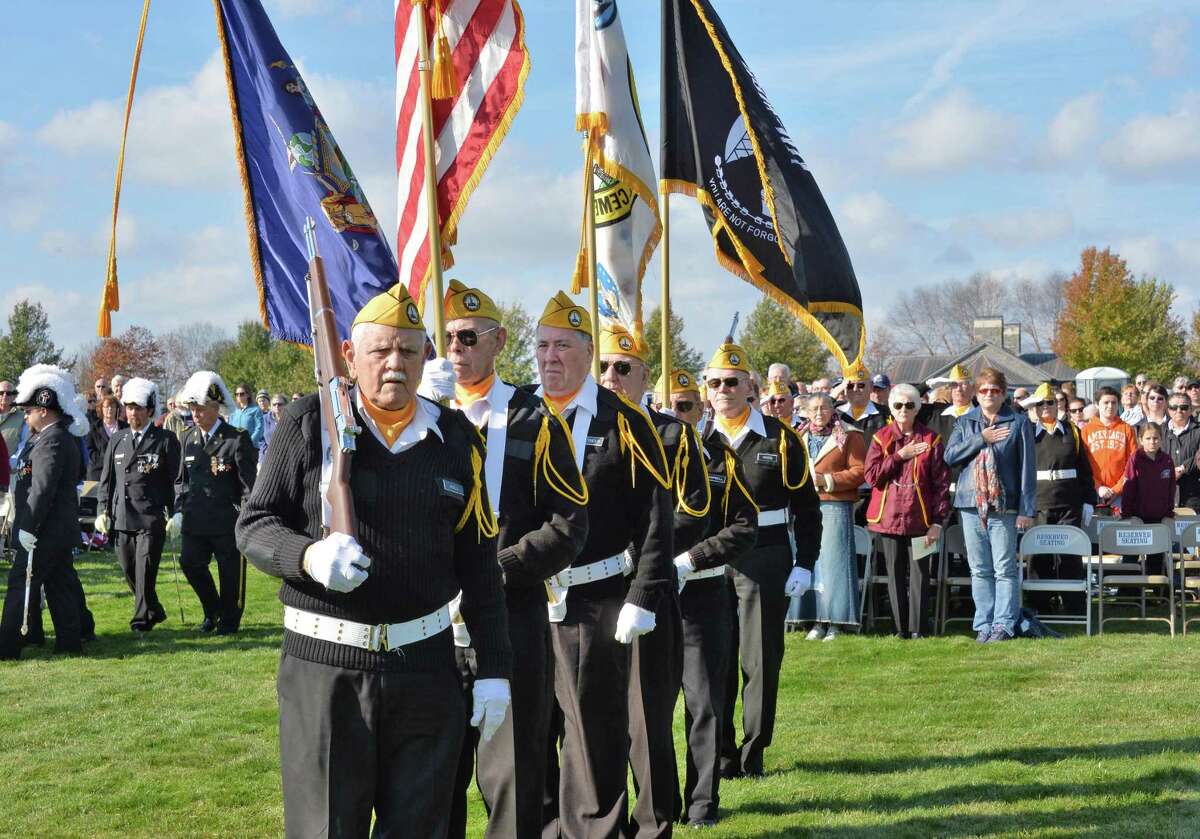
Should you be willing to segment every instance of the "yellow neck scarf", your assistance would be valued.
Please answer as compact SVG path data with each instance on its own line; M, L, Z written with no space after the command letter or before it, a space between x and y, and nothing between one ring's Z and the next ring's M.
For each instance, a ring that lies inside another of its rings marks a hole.
M561 414L566 407L574 400L582 388L582 386L574 391L561 396L553 396L543 391L543 399L552 406L556 412Z
M750 408L748 407L738 416L732 419L727 419L718 414L714 416L718 427L725 436L731 440L737 436L745 426L750 416Z
M493 372L477 384L471 385L456 384L455 388L457 401L463 408L468 407L489 393L495 381L495 373Z
M416 397L412 398L404 408L397 410L385 410L374 405L363 395L362 404L366 412L374 422L386 441L389 448L394 445L399 436L410 423L415 415L416 403Z

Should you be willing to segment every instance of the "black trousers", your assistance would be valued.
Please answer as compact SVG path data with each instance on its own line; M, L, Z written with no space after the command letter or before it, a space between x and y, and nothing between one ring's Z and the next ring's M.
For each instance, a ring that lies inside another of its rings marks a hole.
M732 657L727 668L724 725L722 731L722 769L757 774L763 771L763 754L773 737L780 672L784 654L784 623L788 601L784 589L792 564L790 547L786 544L758 546L744 559L743 571L732 571L728 590L738 617L731 633L731 650L738 650L737 658ZM739 669L741 677L742 719L743 739L740 749L736 744L734 717L739 685Z
M129 623L132 629L150 629L159 617L166 617L157 595L156 584L165 538L165 522L159 520L151 528L134 531L116 531L116 553L127 583L134 596L134 611Z
M510 605L508 616L509 633L514 655L513 673L510 682L512 703L502 725L490 741L481 742L476 728L469 725L470 712L466 713L465 736L458 764L449 836L464 837L466 828L467 793L473 773L489 814L486 836L490 839L519 839L539 836L543 826L543 798L546 782L546 757L549 744L550 708L553 700L551 674L551 652L547 609L543 597L526 604ZM468 709L476 671L474 649L456 648Z
M717 577L688 583L679 597L682 618L684 719L687 748L685 761L684 814L688 820L715 820L718 814L720 773L719 769L722 732L726 725L726 679L730 661L734 616L725 577Z
M911 559L911 547L912 537L876 533L875 537L883 552L888 580L888 591L894 625L898 633L929 635L929 626L931 566L932 555L915 560Z
M311 662L283 654L279 667L280 749L286 837L427 837L447 836L453 788L447 781L453 777L461 746L464 705L460 682L451 657L438 672L399 673L354 670ZM372 812L376 823L371 831Z
M1031 578L1084 580L1085 566L1082 556L1052 555L1047 554L1030 557ZM1038 512L1039 524L1058 524L1082 527L1082 509L1055 509ZM1081 616L1087 606L1085 592L1059 592L1062 598L1064 612ZM1052 592L1031 591L1025 594L1026 601L1036 612L1048 614L1053 611Z
M562 716L562 736L559 751L557 810L543 812L547 823L543 835L553 830L564 839L618 839L627 820L628 798L625 773L629 754L627 696L631 649L615 640L614 634L623 596L581 597L571 594L563 622L550 624L554 663L554 694Z
M246 560L238 550L232 530L227 534L212 535L182 534L180 566L200 601L206 617L218 620L222 629L235 630L239 627L244 607ZM209 569L209 564L215 555L220 585L219 594Z
M40 590L44 589L55 631L55 652L71 653L82 651L84 594L69 548L55 551L48 549L34 549L29 610L29 635L21 636L20 629L23 621L26 578L29 557L24 548L18 546L15 560L8 573L6 594L0 619L0 659L17 659L25 641L41 638ZM94 620L88 634L94 636Z
M642 839L670 836L681 810L677 761L673 733L674 712L682 681L682 650L680 606L672 591L670 596L664 598L656 610L656 623L653 631L634 640L632 645L628 697L630 754L629 762L637 795L624 836Z

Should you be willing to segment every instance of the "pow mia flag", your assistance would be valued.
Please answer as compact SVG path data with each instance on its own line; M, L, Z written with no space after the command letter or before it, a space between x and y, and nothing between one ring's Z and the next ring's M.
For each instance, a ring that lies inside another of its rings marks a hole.
M866 343L860 289L847 251L820 189L708 0L663 0L663 27L661 192L691 194L702 206L720 264L786 307L821 339L845 370L860 361Z

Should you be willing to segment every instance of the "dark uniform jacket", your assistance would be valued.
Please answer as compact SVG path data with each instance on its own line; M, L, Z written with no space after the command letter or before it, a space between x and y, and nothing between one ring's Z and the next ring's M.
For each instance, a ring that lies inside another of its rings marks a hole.
M671 477L671 491L673 506L673 522L674 554L680 554L692 547L705 536L708 525L707 520L712 494L708 481L704 451L697 435L691 426L671 416L652 410L647 411L662 441Z
M857 420L852 417L848 403L838 407L836 416L845 423L859 429L863 434L864 441L870 441L876 432L888 423L890 419L889 413L873 402L869 402L863 413Z
M86 468L86 476L87 480L97 481L101 479L103 465L107 448L111 438L101 421L97 418L90 426L86 441L88 456ZM118 433L128 427L126 421L118 419Z
M732 448L717 434L706 437L703 443L708 481L711 488L711 498L705 523L705 538L687 550L696 572L727 564L737 568L743 558L754 546L758 535L757 508L752 497L741 462Z
M808 455L799 436L775 418L752 412L748 424L755 423L755 415L761 418L765 436L750 426L734 449L744 470L748 487L760 512L786 508L791 514L797 561L806 568L812 568L820 551L822 523L818 496L811 479ZM789 541L785 526L759 526L756 546L778 545ZM704 435L706 444L711 437L720 435L715 423Z
M174 490L180 464L180 446L174 435L154 425L148 425L135 451L133 444L134 432L129 428L120 429L112 438L103 458L103 467L98 488L98 509L108 515L112 529L126 531L149 529L164 519L165 512L174 508Z
M71 419L64 417L31 437L23 450L17 469L14 530L25 530L39 539L35 551L69 551L79 543L80 533L77 485L83 476L82 452L78 439L67 430Z
M355 406L355 423L362 427L351 462L350 481L357 522L357 540L371 561L366 581L348 593L330 591L301 570L306 549L323 537L321 480L323 446L319 397L315 393L290 403L282 413L257 482L237 524L237 546L258 569L282 580L278 597L284 604L310 612L366 624L389 624L418 619L449 603L461 591L460 611L471 634L479 678L509 678L512 667L512 653L494 531L481 525L479 511L491 522L491 510L482 473L483 443L476 429L462 413L422 399L417 410L434 412L439 433L430 430L421 441L397 453L389 452L369 429ZM285 630L283 652L307 660L350 669L401 672L429 672L453 667L452 634L447 630L393 652L365 650L309 637Z
M232 532L243 500L249 497L256 480L257 452L248 434L221 420L214 431L213 438L205 444L204 433L198 425L188 429L181 439L181 457L175 485L175 499L173 511L183 513L183 533L197 535L216 535Z
M1053 471L1076 470L1076 478L1051 480L1040 476L1037 481L1037 508L1038 512L1070 510L1079 512L1084 504L1096 505L1097 501L1090 459L1081 439L1078 429L1070 421L1059 421L1054 432L1050 434L1040 422L1034 427L1037 469L1039 473Z
M1196 419L1189 417L1188 424L1184 430L1178 434L1172 429L1169 422L1164 424L1162 446L1172 458L1176 467L1183 466L1185 471L1177 480L1180 506L1192 507L1195 503L1200 502L1200 472L1197 468L1195 458L1200 449L1200 424Z
M588 536L588 516L582 479L576 465L568 430L534 393L515 387L507 408L507 425L498 521L499 527L497 559L504 574L506 593L510 604L535 600L544 608L546 601L544 580L571 564L582 548ZM479 431L486 438L486 428ZM544 439L544 450L538 443Z

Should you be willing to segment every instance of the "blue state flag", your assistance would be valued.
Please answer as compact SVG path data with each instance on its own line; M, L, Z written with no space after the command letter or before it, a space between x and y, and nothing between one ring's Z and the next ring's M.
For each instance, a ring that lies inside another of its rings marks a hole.
M347 337L355 313L370 299L398 282L395 258L360 185L295 65L280 41L259 0L218 0L219 30L231 100L237 156L244 192L248 233L263 322L275 338L306 344L312 343L306 279L308 261L303 229L306 217L315 218L317 245L323 260L340 336Z

